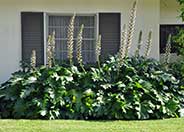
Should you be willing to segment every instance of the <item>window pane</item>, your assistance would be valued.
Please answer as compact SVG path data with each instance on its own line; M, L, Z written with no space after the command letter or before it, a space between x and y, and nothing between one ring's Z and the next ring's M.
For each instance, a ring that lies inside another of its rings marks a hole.
M94 24L94 16L79 16L77 17L78 23L77 27L78 26L79 26L83 24L88 27L92 26L93 28Z
M56 60L62 60L66 59L67 56L65 56L65 52L67 52L67 41L65 40L56 40Z
M69 16L49 16L49 26L68 26L68 24L70 20L71 17Z
M82 54L84 62L89 63L95 62L95 56L94 58L95 52L95 17L93 16L77 16L75 20L74 39L74 59L76 56L76 41L78 33L82 24L84 24L83 39L82 50ZM54 30L56 33L56 59L60 61L65 60L66 60L67 56L67 29L71 16L49 16L49 26L48 33L51 34Z

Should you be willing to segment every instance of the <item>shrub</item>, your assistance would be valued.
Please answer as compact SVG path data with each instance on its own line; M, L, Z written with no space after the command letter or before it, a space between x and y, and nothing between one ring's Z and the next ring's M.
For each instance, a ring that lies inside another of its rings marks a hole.
M164 71L164 67L155 60L146 59L142 57L137 57L127 58L121 66L119 72L117 67L119 67L117 57L112 57L99 68L94 67L85 72L74 66L69 67L57 66L50 68L44 66L27 72L21 71L14 73L10 80L3 84L0 91L1 102L0 113L1 118L51 119L130 119L156 119L174 117L179 117L179 111L182 107L183 99L184 96L183 89L178 85L179 81L171 74Z
M10 118L41 119L119 119L125 119L129 120L142 119L157 119L173 117L179 117L180 113L184 107L184 88L181 81L180 74L162 65L155 60L147 58L151 49L152 32L150 31L146 45L145 57L141 57L139 54L140 49L142 46L142 32L140 32L138 45L135 57L127 57L130 47L132 43L133 33L135 29L136 7L136 2L134 2L133 8L132 8L128 31L127 31L125 25L122 34L121 46L118 55L109 59L103 63L100 63L101 47L101 38L100 34L97 43L96 52L97 66L84 65L82 61L81 51L82 41L82 27L77 39L78 53L78 61L79 67L73 66L73 32L75 16L72 17L68 29L68 53L69 65L67 64L62 66L56 65L55 58L55 32L49 36L48 41L47 52L48 56L47 61L48 66L35 67L36 58L35 57L36 51L33 52L31 60L31 66L24 64L21 70L13 74L9 80L0 86L0 118Z
M175 76L180 80L180 86L183 87L184 87L184 40L183 42L184 38L184 30L180 28L178 28L178 34L176 34L176 35L172 37L174 43L176 43L176 45L174 45L176 50L177 55L179 55L180 59L180 61L178 62L171 63L169 64L168 62L168 66L170 70L169 69L170 73L171 73ZM170 60L170 58L166 59L169 60ZM169 38L171 39L170 36Z
M177 77L178 80L179 78L180 82L180 86L184 87L184 61L181 61L179 62L172 63L168 66L170 66L170 71L169 72L173 74L173 75Z
M174 48L175 46L176 52L177 54L182 56L183 58L182 59L184 60L184 34L183 36L184 32L184 29L180 28L177 28L178 32L175 36L172 37L174 44L175 42Z

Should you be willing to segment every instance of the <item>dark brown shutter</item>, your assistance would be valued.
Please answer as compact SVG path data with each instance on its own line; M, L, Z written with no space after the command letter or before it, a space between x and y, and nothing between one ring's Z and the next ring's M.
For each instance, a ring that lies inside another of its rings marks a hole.
M119 48L120 42L120 24L121 22L120 15L121 17L120 13L100 13L99 16L99 32L102 36L102 59L104 59L108 57L110 55L115 55L117 52Z
M37 65L43 65L44 63L44 36L43 17L43 13L24 12L23 12L21 13L22 31L22 60L29 63L30 62L30 58L31 56L32 50L36 50L37 58Z

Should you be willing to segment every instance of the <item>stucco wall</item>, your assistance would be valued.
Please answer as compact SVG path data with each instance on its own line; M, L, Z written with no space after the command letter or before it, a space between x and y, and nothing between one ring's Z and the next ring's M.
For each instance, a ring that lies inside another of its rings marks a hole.
M12 72L16 71L19 67L19 62L21 59L21 24L20 11L34 11L51 12L66 13L64 12L71 13L75 12L78 13L82 13L86 12L86 13L109 12L122 12L122 24L128 22L128 18L130 9L134 0L0 0L0 46L1 44L0 51L0 82L7 80L10 76ZM142 29L144 33L144 41L146 38L149 30L153 29L153 46L151 56L159 60L159 33L160 11L160 0L139 0L138 7L136 33L134 40L134 44L131 49L132 53L135 46L136 47L138 36L138 32Z
M182 20L181 19L180 17L179 19L179 11L180 7L176 0L160 0L160 24L183 24Z

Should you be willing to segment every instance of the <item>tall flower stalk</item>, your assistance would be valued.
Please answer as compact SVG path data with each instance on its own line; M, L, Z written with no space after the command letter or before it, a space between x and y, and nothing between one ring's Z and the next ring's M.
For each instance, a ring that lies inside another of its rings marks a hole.
M101 67L100 64L101 48L101 35L99 35L96 43L96 58L98 65L99 69Z
M50 69L52 66L52 56L51 43L51 35L49 35L48 38L47 52L47 64Z
M137 2L136 0L133 4L133 6L131 10L129 23L128 26L127 41L127 42L126 48L125 55L128 56L128 53L131 46L132 45L133 37L135 29L136 16L137 12Z
M152 43L152 31L150 31L148 37L146 45L144 57L147 58L149 55L151 51Z
M82 50L82 42L83 38L82 34L83 36L84 25L82 24L80 28L80 30L77 37L77 60L80 66L85 73L85 70L83 64Z
M36 68L36 50L32 50L31 59L30 57L30 62L31 68Z
M73 55L74 41L74 29L75 17L76 17L74 14L70 20L69 27L68 25L67 39L67 49L68 53L67 51L67 56L69 60L70 65L74 64L73 63Z
M49 68L51 68L55 62L55 31L50 35L48 36L47 47L47 64Z
M167 66L170 62L171 48L171 40L172 36L173 35L169 34L166 46L165 53L165 63Z
M135 52L135 56L137 57L140 56L140 50L143 43L142 38L142 31L140 31L139 36L137 48Z
M56 45L55 38L55 32L54 30L51 36L51 44L52 58L52 62L55 66L55 49Z
M126 23L123 27L123 29L121 35L121 41L119 51L119 58L120 66L122 64L125 57L126 57L126 52L125 54L126 50L127 38L127 32Z

